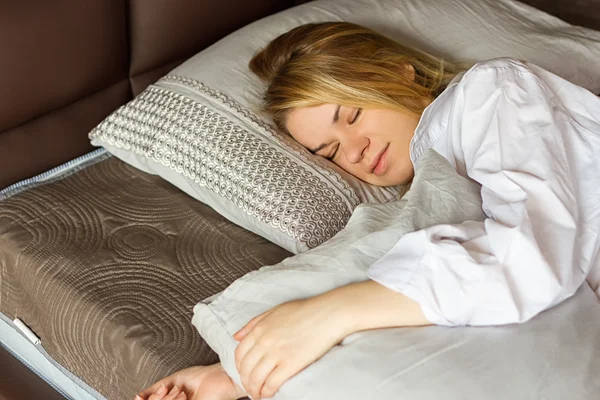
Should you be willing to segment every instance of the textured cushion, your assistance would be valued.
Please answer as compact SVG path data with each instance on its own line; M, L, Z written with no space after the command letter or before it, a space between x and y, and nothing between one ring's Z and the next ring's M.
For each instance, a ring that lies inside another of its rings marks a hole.
M270 121L256 112L264 88L246 66L252 55L277 35L303 23L320 21L347 20L371 27L406 43L459 60L473 61L505 56L523 58L596 92L600 92L600 33L572 26L531 7L507 0L463 0L451 2L432 0L322 0L308 3L256 22L234 33L190 59L108 118L91 133L92 143L106 148L120 158L148 172L158 174L207 204L232 221L295 253L309 249L323 242L342 229L356 206L363 202L386 202L399 196L397 188L378 188L368 185L349 175L322 158L314 156L270 127Z

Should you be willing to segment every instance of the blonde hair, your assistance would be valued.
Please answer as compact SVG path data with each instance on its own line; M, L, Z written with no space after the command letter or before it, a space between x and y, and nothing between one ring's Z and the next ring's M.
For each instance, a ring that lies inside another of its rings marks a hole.
M347 22L327 22L302 25L276 38L254 56L249 64L250 70L268 84L263 103L263 110L272 117L279 129L286 131L285 122L288 113L294 108L316 106L324 104L338 104L351 107L387 108L421 116L427 99L435 98L462 69L457 65L401 44L371 29ZM414 81L401 69L408 64L415 69Z

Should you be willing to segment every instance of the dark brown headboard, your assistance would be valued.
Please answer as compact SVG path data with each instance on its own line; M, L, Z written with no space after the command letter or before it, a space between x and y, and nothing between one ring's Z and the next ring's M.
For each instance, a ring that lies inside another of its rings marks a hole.
M600 0L519 0L522 2L530 5L544 11L572 24L593 29L600 31Z
M186 59L231 32L255 20L294 5L294 0L41 0L12 1L0 1L0 189L19 180L42 172L92 150L86 134L113 110L126 102L148 85Z
M44 171L92 150L86 134L108 114L187 58L243 25L306 0L25 0L7 0L0 2L0 188ZM600 30L600 0L521 0L572 23Z

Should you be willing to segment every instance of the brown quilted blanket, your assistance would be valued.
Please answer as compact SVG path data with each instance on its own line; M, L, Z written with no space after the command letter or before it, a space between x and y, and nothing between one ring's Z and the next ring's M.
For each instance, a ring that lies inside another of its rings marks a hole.
M264 265L275 264L289 255L285 250L229 222L208 207L190 197L159 178L139 171L114 158L107 158L62 179L25 190L0 202L0 311L11 318L20 318L41 338L43 347L57 361L109 399L131 399L137 391L154 381L184 367L216 362L216 356L191 325L192 308L197 302L222 290L239 277Z

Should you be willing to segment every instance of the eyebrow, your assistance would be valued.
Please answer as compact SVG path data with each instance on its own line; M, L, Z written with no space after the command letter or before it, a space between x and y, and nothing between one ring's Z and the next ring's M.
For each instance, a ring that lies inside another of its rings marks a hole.
M338 122L339 120L339 116L341 105L338 105L333 116L332 123L332 125ZM310 152L314 154L326 147L329 144L325 143L323 143L320 145L315 149L309 149Z

